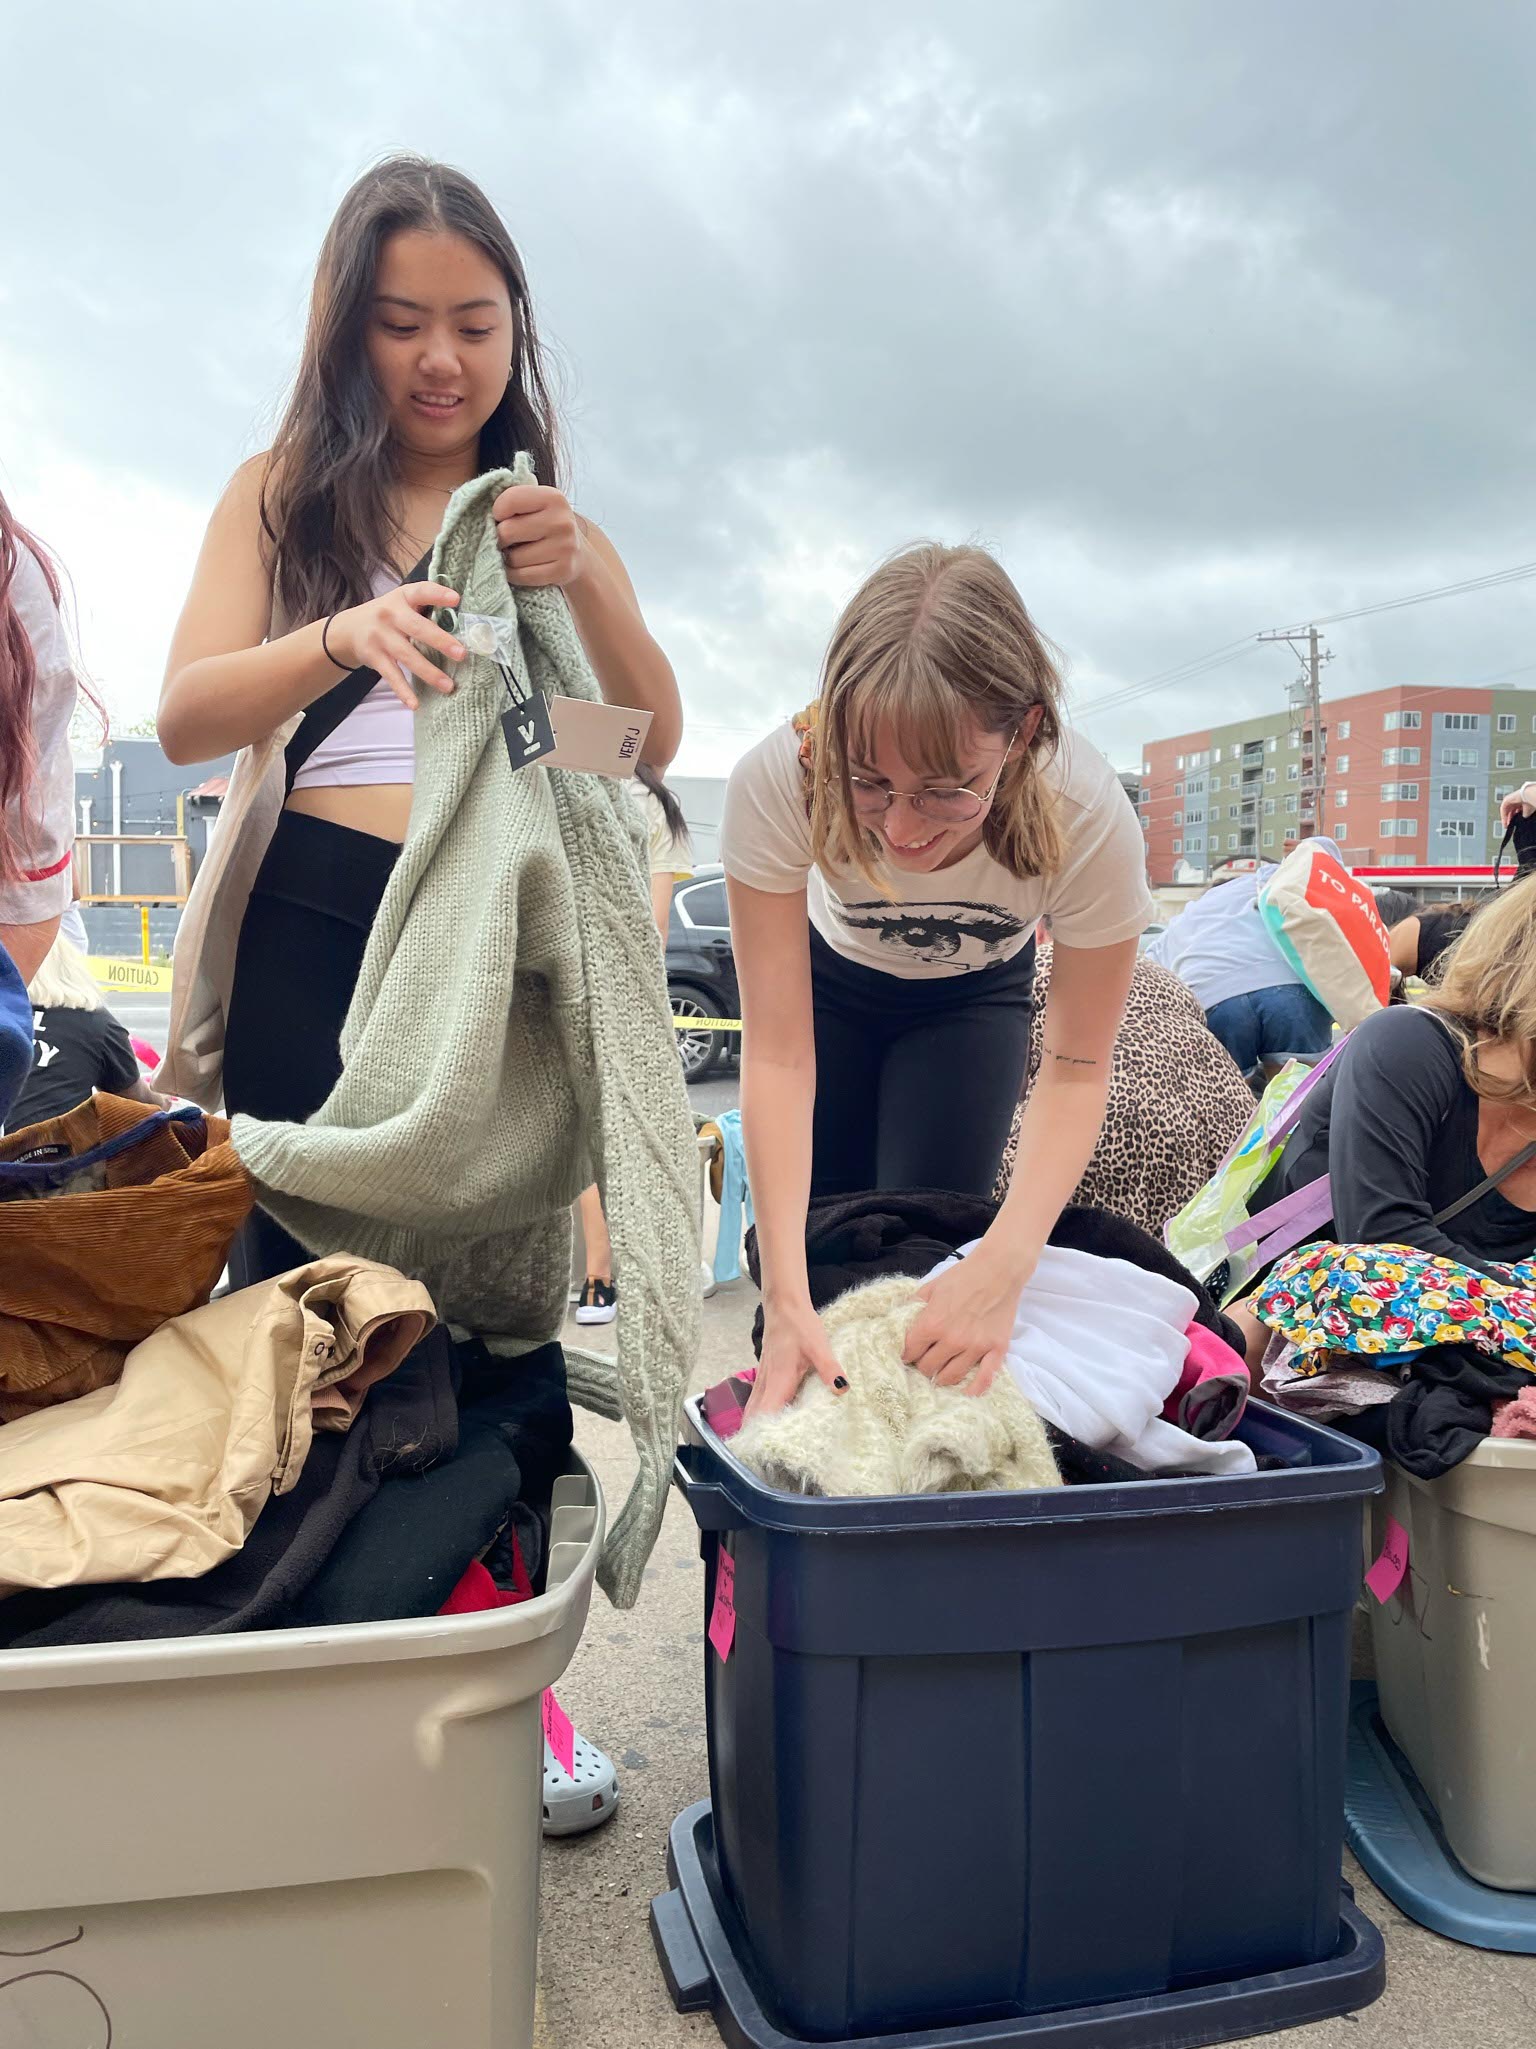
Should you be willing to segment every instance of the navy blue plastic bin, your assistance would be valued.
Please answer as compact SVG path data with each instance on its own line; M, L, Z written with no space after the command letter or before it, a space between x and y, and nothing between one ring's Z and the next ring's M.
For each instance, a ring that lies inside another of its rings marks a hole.
M1023 1493L836 1501L768 1489L715 1438L692 1401L675 1477L701 1528L709 1613L722 1543L734 1555L736 1628L728 1661L705 1648L713 1852L742 1967L765 2011L788 2036L836 2041L900 2028L935 2029L1120 2000L1323 1963L1337 1956L1352 1609L1361 1579L1361 1504L1383 1484L1374 1453L1325 1428L1254 1406L1241 1435L1284 1465L1251 1477L1210 1477Z

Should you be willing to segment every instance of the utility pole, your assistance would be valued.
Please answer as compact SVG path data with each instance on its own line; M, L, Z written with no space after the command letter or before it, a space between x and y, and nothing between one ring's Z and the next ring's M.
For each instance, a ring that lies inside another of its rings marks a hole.
M1292 647L1302 662L1302 673L1290 686L1291 728L1298 733L1299 761L1298 838L1310 837L1323 829L1326 776L1326 747L1322 716L1320 668L1334 657L1321 647L1315 624L1304 629L1268 632L1256 637L1262 642L1283 642Z

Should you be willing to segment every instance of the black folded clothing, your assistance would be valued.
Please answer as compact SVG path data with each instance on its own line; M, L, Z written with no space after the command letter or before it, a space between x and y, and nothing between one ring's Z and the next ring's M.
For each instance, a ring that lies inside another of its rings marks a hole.
M938 1190L917 1190L832 1196L811 1201L806 1224L807 1272L812 1303L819 1311L853 1288L898 1274L921 1280L942 1261L985 1233L997 1215L998 1205L989 1200ZM1050 1244L1130 1263L1187 1287L1196 1298L1195 1319L1241 1354L1245 1348L1242 1334L1173 1255L1153 1237L1128 1221L1103 1211L1073 1207L1063 1211L1049 1237ZM755 1226L746 1236L747 1261L754 1283L762 1284ZM754 1352L761 1354L764 1315L759 1308L752 1328Z

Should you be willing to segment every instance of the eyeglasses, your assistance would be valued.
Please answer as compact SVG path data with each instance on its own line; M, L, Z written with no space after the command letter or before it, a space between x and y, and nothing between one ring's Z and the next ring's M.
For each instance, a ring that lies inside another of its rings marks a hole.
M945 823L966 823L980 817L990 805L1017 737L1015 729L990 785L983 794L969 787L926 789L914 792L901 792L849 775L853 807L858 817L873 819L882 816L898 796L904 797L918 816Z

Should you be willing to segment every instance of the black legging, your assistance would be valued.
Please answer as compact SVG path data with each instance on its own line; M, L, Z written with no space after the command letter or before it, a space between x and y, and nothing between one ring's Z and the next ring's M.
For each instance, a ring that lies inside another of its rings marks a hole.
M341 1073L340 1037L375 914L399 852L395 842L285 810L256 880L242 924L226 1031L224 1087L226 1110L272 1120L303 1122L327 1099ZM272 1278L307 1262L313 1256L260 1208L243 1226L229 1257L231 1281L236 1289Z
M813 929L810 938L817 1083L813 1117L812 1197L926 1187L990 1198L1022 1088L1029 1046L1035 949L1032 938L1013 958L965 975L915 979L901 977L842 958Z

